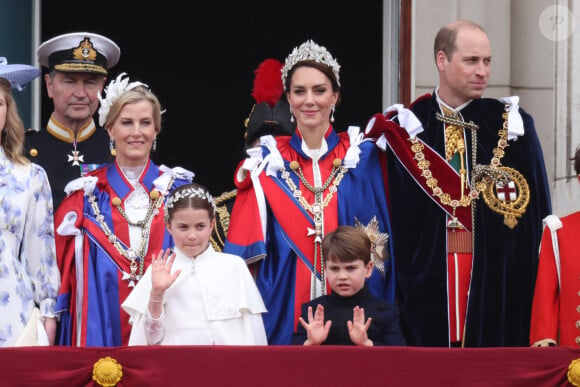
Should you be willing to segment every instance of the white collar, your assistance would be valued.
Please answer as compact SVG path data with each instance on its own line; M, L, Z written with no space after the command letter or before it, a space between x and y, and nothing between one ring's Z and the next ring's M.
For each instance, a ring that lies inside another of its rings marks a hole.
M450 106L441 99L438 93L439 87L437 87L435 91L436 99L438 103L438 104L442 105L446 108L453 112L453 113L455 117L459 116L460 111L473 101L471 100L470 100L466 102L455 108L454 108Z

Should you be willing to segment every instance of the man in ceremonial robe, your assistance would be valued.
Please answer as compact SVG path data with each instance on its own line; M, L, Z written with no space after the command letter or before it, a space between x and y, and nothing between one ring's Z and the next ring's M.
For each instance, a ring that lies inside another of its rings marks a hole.
M376 138L386 151L387 192L392 225L392 238L397 270L398 300L404 333L409 344L417 346L459 346L480 347L528 345L530 317L543 219L551 210L548 184L542 152L532 117L518 106L519 97L496 99L482 98L490 75L491 50L489 40L483 29L474 23L460 20L442 27L435 40L434 53L439 76L439 85L432 94L420 97L407 109L394 105L395 114L374 115L366 129L367 136Z

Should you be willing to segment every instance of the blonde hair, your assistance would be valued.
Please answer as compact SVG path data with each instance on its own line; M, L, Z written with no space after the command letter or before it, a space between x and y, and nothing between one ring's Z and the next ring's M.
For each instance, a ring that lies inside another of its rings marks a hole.
M129 90L123 92L119 97L114 100L106 117L104 128L109 129L113 124L120 114L122 109L125 105L139 102L145 100L150 102L153 107L153 118L156 132L159 133L161 129L161 106L158 99L147 87L141 86L137 86Z
M18 113L16 102L13 96L10 82L4 78L0 78L0 91L4 96L6 103L6 121L0 137L0 143L4 149L4 152L9 160L15 163L25 165L31 162L23 155L24 142L25 140L24 124Z

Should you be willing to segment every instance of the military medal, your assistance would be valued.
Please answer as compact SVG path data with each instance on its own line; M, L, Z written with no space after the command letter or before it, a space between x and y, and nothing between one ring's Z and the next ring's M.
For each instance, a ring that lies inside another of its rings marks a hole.
M84 162L84 157L77 149L77 142L76 137L73 143L74 149L72 150L70 155L66 155L68 156L68 158L67 162L72 162L73 167L74 166L80 166L80 162Z

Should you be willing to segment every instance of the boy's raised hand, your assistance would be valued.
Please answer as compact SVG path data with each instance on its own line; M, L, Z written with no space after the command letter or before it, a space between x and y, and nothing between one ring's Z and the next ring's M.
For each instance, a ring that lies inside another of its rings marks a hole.
M368 339L367 332L372 320L370 317L365 321L365 317L364 308L360 308L358 305L353 308L353 321L347 321L347 325L350 337L352 342L356 345L373 346L373 342Z
M307 339L304 343L304 345L319 345L326 341L332 323L329 319L325 324L324 319L324 308L322 305L318 304L314 314L311 306L308 307L308 323L301 317L299 317L299 323L303 326L307 333Z

